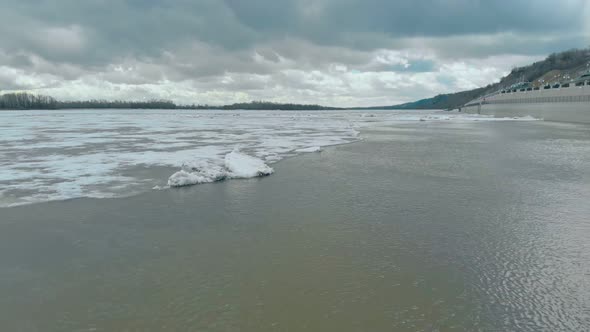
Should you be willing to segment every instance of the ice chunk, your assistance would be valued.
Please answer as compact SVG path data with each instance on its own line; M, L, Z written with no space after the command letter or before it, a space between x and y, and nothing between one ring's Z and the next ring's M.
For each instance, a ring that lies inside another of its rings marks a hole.
M197 173L210 180L209 182L213 182L223 180L227 177L227 170L223 167L217 164L211 160L200 160L198 161L186 162L182 164L182 170L193 173Z
M192 162L184 163L181 170L173 174L168 180L168 186L173 187L180 187L220 181L232 178L247 178L263 176L272 174L274 170L268 166L260 159L241 153L236 150L226 155L224 161L224 165L219 165L209 160L201 160Z
M356 138L357 137L360 135L360 132L355 129L351 127L350 130L351 136Z
M233 178L247 178L265 176L272 174L274 169L265 164L263 160L238 152L240 151L235 150L225 156L225 166L229 173L229 176Z
M168 182L169 187L178 187L187 186L204 183L212 181L203 176L198 173L188 172L184 170L180 170L169 177Z
M184 163L181 170L173 174L168 180L168 185L171 187L179 187L205 183L215 182L223 180L227 177L227 172L223 167L216 165L212 162L207 160L199 161L187 163Z

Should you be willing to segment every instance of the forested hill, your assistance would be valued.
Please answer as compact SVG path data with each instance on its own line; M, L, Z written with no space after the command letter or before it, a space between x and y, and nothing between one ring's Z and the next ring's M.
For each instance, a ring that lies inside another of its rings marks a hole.
M577 49L549 55L545 60L534 63L530 65L513 69L510 74L504 77L498 82L481 88L449 94L443 94L433 97L399 105L380 107L371 107L371 109L453 109L463 105L476 98L510 86L522 81L529 82L536 86L554 82L565 82L568 80L577 78L585 71L589 69L590 59L590 48L584 49Z

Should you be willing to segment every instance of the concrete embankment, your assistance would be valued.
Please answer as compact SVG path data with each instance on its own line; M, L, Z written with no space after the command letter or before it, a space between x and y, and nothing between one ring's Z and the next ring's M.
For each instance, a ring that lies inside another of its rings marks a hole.
M584 86L542 90L524 91L498 94L475 100L460 108L461 112L489 115L497 117L526 116L530 116L550 121L581 123L590 123L590 86Z

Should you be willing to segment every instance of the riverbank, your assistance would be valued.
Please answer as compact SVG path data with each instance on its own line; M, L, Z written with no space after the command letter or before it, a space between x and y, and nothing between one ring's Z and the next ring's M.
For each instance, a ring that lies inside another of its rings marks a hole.
M389 331L443 330L494 331L584 330L588 323L588 253L590 182L590 134L586 126L533 122L419 122L363 130L363 141L290 158L273 165L275 172L271 177L206 184L173 190L153 191L127 198L105 199L79 199L0 209L0 329L10 331L303 331Z

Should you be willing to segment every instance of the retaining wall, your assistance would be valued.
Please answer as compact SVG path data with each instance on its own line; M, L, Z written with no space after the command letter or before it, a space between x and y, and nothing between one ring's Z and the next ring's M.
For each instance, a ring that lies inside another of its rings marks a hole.
M489 115L497 117L530 116L538 118L542 118L547 121L571 122L580 123L590 123L590 86L586 85L581 87L574 87L551 89L544 89L529 91L498 94L493 96L475 100L460 109L461 112Z

